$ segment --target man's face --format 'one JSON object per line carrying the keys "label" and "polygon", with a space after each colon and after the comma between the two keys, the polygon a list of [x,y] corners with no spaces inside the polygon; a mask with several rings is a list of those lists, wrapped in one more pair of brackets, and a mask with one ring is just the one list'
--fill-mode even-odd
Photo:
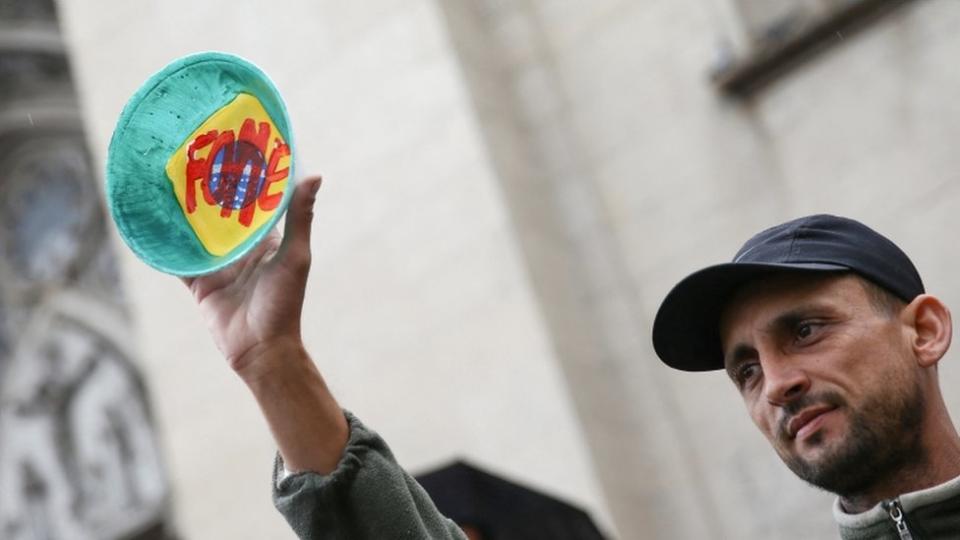
{"label": "man's face", "polygon": [[771,278],[745,287],[734,296],[723,315],[720,328],[726,370],[741,393],[751,417],[786,464],[802,479],[842,496],[864,491],[885,471],[895,470],[910,459],[916,459],[924,404],[917,369],[900,316],[883,311],[871,299],[860,279],[850,274],[811,277],[794,275]]}

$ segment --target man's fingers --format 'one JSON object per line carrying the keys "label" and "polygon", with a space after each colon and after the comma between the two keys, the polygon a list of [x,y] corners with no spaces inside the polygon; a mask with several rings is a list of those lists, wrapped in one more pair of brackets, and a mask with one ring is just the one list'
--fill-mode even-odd
{"label": "man's fingers", "polygon": [[310,244],[311,226],[313,218],[313,208],[317,192],[320,187],[322,179],[318,176],[305,179],[298,184],[290,202],[286,217],[283,240],[280,251],[284,260],[288,262],[309,264],[310,256]]}

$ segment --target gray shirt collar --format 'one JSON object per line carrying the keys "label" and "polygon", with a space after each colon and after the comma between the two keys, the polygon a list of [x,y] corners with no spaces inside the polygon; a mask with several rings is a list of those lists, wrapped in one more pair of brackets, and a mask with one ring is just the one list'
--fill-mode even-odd
{"label": "gray shirt collar", "polygon": [[[960,476],[946,482],[932,487],[900,495],[899,500],[904,512],[909,513],[919,508],[946,500],[952,497],[960,495]],[[838,497],[833,503],[833,515],[838,524],[842,528],[857,530],[871,527],[878,523],[889,519],[881,503],[862,513],[852,514],[846,513],[841,506]]]}

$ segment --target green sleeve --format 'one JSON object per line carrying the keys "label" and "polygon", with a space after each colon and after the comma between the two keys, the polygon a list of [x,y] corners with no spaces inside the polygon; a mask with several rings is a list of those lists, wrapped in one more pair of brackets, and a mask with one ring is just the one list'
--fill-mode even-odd
{"label": "green sleeve", "polygon": [[338,540],[449,539],[466,540],[465,536],[456,524],[442,516],[421,486],[398,465],[385,441],[349,413],[345,413],[350,427],[350,434],[345,451],[336,469],[328,475],[306,472],[293,474],[283,479],[283,465],[278,455],[274,469],[273,502],[301,540]]}

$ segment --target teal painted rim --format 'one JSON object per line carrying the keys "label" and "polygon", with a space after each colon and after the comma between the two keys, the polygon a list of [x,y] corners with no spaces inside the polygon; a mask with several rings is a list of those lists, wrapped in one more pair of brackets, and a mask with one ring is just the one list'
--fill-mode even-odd
{"label": "teal painted rim", "polygon": [[[139,258],[157,270],[179,276],[197,276],[215,272],[239,260],[263,239],[285,212],[294,191],[296,179],[294,168],[297,155],[286,108],[277,89],[264,72],[243,58],[220,52],[204,52],[180,58],[153,75],[135,92],[122,111],[110,142],[106,163],[105,188],[107,205],[122,239]],[[259,100],[288,144],[291,154],[287,187],[280,203],[273,215],[241,244],[224,256],[215,256],[206,251],[184,216],[165,171],[167,160],[190,134],[216,111],[231,101],[240,93],[251,94]]]}

